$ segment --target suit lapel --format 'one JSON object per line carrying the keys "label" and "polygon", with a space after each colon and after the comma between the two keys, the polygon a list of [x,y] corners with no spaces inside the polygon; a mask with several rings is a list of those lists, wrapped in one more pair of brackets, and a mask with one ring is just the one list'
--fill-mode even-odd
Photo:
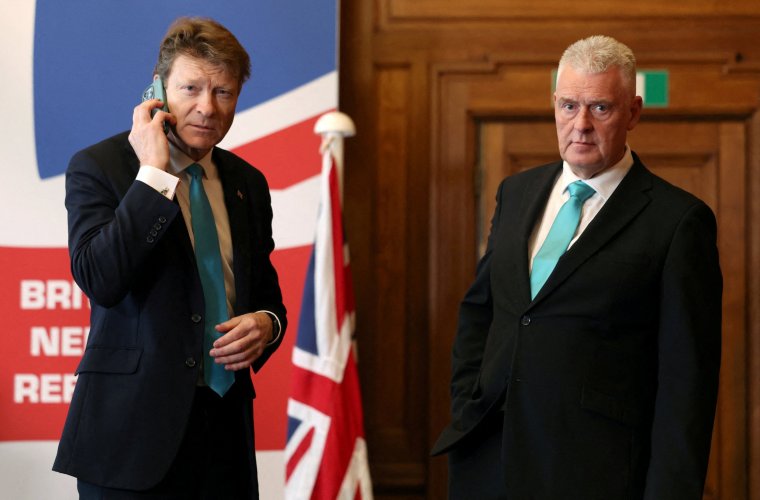
{"label": "suit lapel", "polygon": [[652,181],[649,173],[636,157],[634,164],[610,198],[575,243],[559,260],[554,270],[534,300],[535,303],[549,294],[589,258],[598,251],[643,210],[650,201],[650,197],[645,193],[652,187]]}
{"label": "suit lapel", "polygon": [[[178,241],[184,254],[195,267],[195,256],[192,242],[189,235],[185,219],[181,209],[178,212],[174,225],[173,223],[168,231],[175,233],[174,237],[174,241]],[[179,206],[179,202],[176,196],[172,202]]]}
{"label": "suit lapel", "polygon": [[[504,232],[503,243],[510,249],[509,254],[513,256],[510,261],[515,263],[514,286],[509,288],[516,294],[509,299],[521,309],[525,307],[531,301],[528,245],[530,238],[537,221],[542,215],[547,200],[562,167],[562,163],[558,162],[549,165],[532,178],[521,188],[523,194],[517,208],[515,228]],[[505,204],[505,210],[509,211],[509,200],[503,200]]]}
{"label": "suit lapel", "polygon": [[244,181],[240,174],[231,166],[225,163],[218,149],[214,149],[213,159],[219,173],[224,195],[224,200],[228,215],[233,251],[233,273],[235,278],[236,300],[237,305],[247,303],[249,294],[248,286],[250,280],[244,277],[250,276],[250,258],[246,257],[251,255],[251,234],[249,222],[249,208],[251,201]]}

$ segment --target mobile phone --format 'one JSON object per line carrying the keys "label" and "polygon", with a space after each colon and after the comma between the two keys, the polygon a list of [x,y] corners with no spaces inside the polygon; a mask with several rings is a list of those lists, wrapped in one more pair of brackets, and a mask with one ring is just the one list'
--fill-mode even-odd
{"label": "mobile phone", "polygon": [[[153,99],[159,99],[164,105],[160,108],[155,108],[151,110],[151,116],[152,118],[159,109],[165,112],[169,112],[164,85],[160,77],[156,77],[153,81],[144,91],[142,95],[142,101]],[[163,125],[164,129],[164,132],[168,134],[169,128],[168,124],[165,120]]]}

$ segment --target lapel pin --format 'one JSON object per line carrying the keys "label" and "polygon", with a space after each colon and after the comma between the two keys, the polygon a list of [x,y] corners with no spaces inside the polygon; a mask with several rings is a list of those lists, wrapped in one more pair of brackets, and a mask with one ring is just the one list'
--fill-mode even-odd
{"label": "lapel pin", "polygon": [[239,198],[239,199],[243,200],[244,197],[240,190],[237,190],[237,195]]}

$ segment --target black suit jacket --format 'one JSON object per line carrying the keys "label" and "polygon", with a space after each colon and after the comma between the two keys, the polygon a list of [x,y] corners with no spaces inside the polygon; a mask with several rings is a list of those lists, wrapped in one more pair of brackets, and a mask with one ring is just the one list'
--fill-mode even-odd
{"label": "black suit jacket", "polygon": [[[167,199],[146,184],[135,180],[140,165],[127,139],[125,132],[75,154],[66,172],[66,205],[68,212],[70,265],[75,280],[91,301],[91,327],[86,349],[77,371],[79,375],[53,469],[89,482],[110,488],[143,489],[153,486],[164,476],[181,443],[198,380],[202,351],[204,300],[191,243],[178,203]],[[273,249],[271,200],[264,175],[233,154],[217,148],[212,152],[221,180],[230,224],[236,294],[235,315],[261,310],[273,311],[281,319],[283,333],[287,322],[276,272],[269,259]],[[248,369],[236,373],[236,391],[251,400],[255,396]],[[258,371],[282,340],[282,335],[252,366]]]}
{"label": "black suit jacket", "polygon": [[[478,266],[475,280],[462,302],[453,353],[452,420],[435,445],[433,453],[444,453],[466,440],[488,412],[504,411],[502,454],[509,499],[701,499],[707,464],[717,395],[720,352],[722,278],[719,267],[714,214],[703,202],[650,173],[634,154],[635,164],[605,205],[561,260],[535,299],[530,298],[528,242],[562,164],[545,165],[505,179],[500,186],[486,253]],[[486,485],[473,485],[474,492]]]}

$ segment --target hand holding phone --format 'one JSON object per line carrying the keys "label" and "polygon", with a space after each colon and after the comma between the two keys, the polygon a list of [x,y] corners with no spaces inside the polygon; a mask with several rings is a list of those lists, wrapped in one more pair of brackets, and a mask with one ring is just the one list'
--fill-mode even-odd
{"label": "hand holding phone", "polygon": [[[151,85],[142,93],[142,103],[134,108],[132,128],[129,135],[129,141],[141,165],[149,165],[164,170],[168,169],[170,153],[167,137],[169,126],[174,120],[172,116],[163,116],[162,127],[164,134],[158,131],[152,119],[159,110],[169,113],[165,90],[160,78],[155,78]],[[157,108],[155,103],[145,104],[145,101],[157,99],[163,103],[161,107]],[[146,112],[150,109],[150,115]]]}
{"label": "hand holding phone", "polygon": [[[151,84],[144,91],[142,95],[142,101],[153,99],[159,99],[163,104],[161,108],[155,108],[151,110],[151,118],[155,116],[156,113],[159,109],[169,114],[169,110],[167,102],[165,89],[161,77],[156,77]],[[163,125],[165,134],[168,134],[169,128],[168,124],[165,120]]]}

